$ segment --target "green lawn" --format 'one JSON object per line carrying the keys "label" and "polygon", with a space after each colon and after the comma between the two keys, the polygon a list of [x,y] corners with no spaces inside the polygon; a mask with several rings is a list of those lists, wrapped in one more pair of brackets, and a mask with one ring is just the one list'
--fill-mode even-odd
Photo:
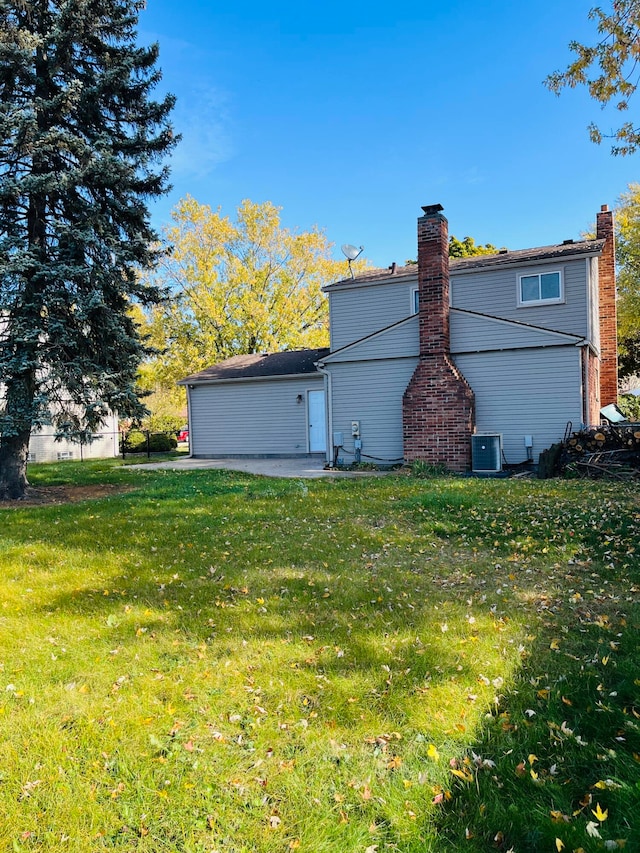
{"label": "green lawn", "polygon": [[96,462],[32,467],[33,485],[116,483],[131,490],[75,504],[0,508],[0,851],[235,853],[381,853],[385,851],[560,851],[640,850],[639,517],[638,486],[574,481],[384,478],[326,481],[273,480],[225,471],[149,472]]}

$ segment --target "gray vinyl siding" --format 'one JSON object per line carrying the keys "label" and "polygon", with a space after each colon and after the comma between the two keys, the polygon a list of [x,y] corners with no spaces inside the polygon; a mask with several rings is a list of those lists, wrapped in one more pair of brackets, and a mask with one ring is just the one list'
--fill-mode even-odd
{"label": "gray vinyl siding", "polygon": [[[584,338],[588,331],[588,304],[587,279],[588,259],[583,258],[573,261],[555,262],[505,269],[495,268],[451,275],[451,306],[517,321],[532,325],[578,335]],[[518,307],[518,275],[559,270],[563,273],[565,302],[558,304]]]}
{"label": "gray vinyl siding", "polygon": [[412,356],[417,356],[419,352],[419,333],[418,316],[414,315],[405,321],[361,341],[334,355],[328,356],[325,360],[332,363],[343,361],[382,359]]}
{"label": "gray vinyl siding", "polygon": [[415,280],[404,277],[398,282],[354,286],[329,292],[331,343],[332,351],[343,347],[405,318],[413,313],[412,302],[412,292],[417,286],[417,274]]}
{"label": "gray vinyl siding", "polygon": [[455,362],[475,392],[476,416],[476,432],[481,433],[500,433],[503,437],[503,446],[507,463],[517,463],[526,460],[524,435],[533,435],[533,458],[537,461],[540,452],[563,438],[567,422],[571,421],[575,429],[579,426],[582,418],[580,349],[573,346],[531,350],[477,353],[455,356]]}
{"label": "gray vinyl siding", "polygon": [[[308,450],[307,409],[306,392],[310,390],[323,390],[324,378],[317,373],[306,377],[195,385],[190,391],[190,438],[192,455],[199,457],[232,456],[239,455],[252,456],[305,455]],[[297,395],[302,395],[302,402],[297,401]]]}
{"label": "gray vinyl siding", "polygon": [[469,314],[453,309],[450,314],[451,353],[464,353],[504,349],[518,349],[526,347],[566,346],[571,342],[562,335],[508,322],[474,314]]}
{"label": "gray vinyl siding", "polygon": [[376,361],[350,362],[327,364],[326,368],[331,374],[333,409],[333,431],[343,431],[344,436],[345,462],[353,461],[354,444],[351,434],[351,422],[355,420],[360,422],[363,455],[383,460],[395,460],[403,458],[402,397],[418,362],[418,358],[399,358]]}

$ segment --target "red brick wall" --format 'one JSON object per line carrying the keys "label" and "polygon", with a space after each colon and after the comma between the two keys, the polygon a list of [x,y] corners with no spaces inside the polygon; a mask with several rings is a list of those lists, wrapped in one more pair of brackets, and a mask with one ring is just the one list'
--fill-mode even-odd
{"label": "red brick wall", "polygon": [[471,438],[474,422],[474,393],[449,357],[449,283],[448,224],[439,204],[423,208],[425,215],[418,220],[418,272],[420,351],[420,360],[403,397],[403,435],[405,460],[423,460],[432,464],[442,464],[454,471],[465,471],[471,466]]}
{"label": "red brick wall", "polygon": [[607,205],[603,205],[597,216],[597,237],[606,239],[604,250],[599,259],[599,301],[600,323],[600,407],[616,402],[618,393],[617,337],[615,258],[615,243],[613,213],[609,211]]}

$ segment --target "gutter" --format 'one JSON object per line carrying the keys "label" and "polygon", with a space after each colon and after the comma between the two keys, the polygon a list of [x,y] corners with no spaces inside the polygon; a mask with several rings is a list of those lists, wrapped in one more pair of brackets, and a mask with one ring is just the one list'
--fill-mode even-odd
{"label": "gutter", "polygon": [[277,374],[223,378],[199,379],[187,378],[179,381],[175,384],[185,386],[188,388],[197,386],[219,384],[224,384],[242,382],[247,382],[284,380],[304,378],[315,375],[313,371],[308,371],[301,373]]}

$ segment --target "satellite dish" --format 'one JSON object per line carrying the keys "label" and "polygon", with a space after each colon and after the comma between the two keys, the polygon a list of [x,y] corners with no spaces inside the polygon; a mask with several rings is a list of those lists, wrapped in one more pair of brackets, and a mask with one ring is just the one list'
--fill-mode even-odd
{"label": "satellite dish", "polygon": [[355,260],[363,250],[362,245],[359,249],[351,244],[343,244],[341,249],[346,258],[350,261]]}
{"label": "satellite dish", "polygon": [[353,260],[357,259],[364,249],[364,246],[357,247],[350,244],[345,244],[341,246],[341,249],[348,261],[349,269],[352,278],[354,278],[354,274],[351,265]]}

